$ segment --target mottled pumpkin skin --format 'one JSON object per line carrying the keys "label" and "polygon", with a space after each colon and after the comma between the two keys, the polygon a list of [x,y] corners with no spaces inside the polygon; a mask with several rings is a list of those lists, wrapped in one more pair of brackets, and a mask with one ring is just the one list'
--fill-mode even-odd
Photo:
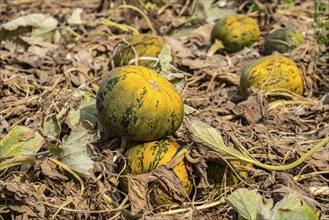
{"label": "mottled pumpkin skin", "polygon": [[[210,181],[210,183],[213,183],[215,188],[219,190],[225,187],[233,186],[235,184],[239,182],[238,178],[231,169],[226,165],[212,161],[211,161],[207,163],[207,171],[206,169],[208,181]],[[232,164],[242,166],[247,168],[251,168],[254,166],[250,163],[243,162],[237,161],[231,161]],[[241,179],[247,179],[248,175],[249,174],[245,171],[239,170],[234,171],[239,175]],[[223,178],[225,177],[226,179]]]}
{"label": "mottled pumpkin skin", "polygon": [[[129,45],[125,44],[120,45],[117,55],[114,58],[114,63],[116,67],[128,65],[131,60],[135,59],[136,53],[138,57],[150,57],[157,58],[162,48],[165,44],[165,42],[162,38],[155,35],[149,34],[139,34],[141,35],[134,36],[127,39],[127,42],[129,42]],[[143,60],[138,61],[138,65],[143,66],[150,68],[157,62],[155,61]],[[133,47],[137,53],[134,52]],[[131,63],[132,66],[135,63]]]}
{"label": "mottled pumpkin skin", "polygon": [[271,54],[276,51],[280,53],[283,53],[290,52],[299,46],[304,40],[304,38],[298,31],[284,28],[280,29],[278,29],[269,34],[266,39],[264,46],[263,55],[267,55]]}
{"label": "mottled pumpkin skin", "polygon": [[[128,150],[125,155],[126,157],[126,168],[123,172],[123,174],[131,174],[136,175],[150,172],[167,163],[171,160],[180,147],[178,143],[169,141],[165,139],[149,142],[147,142],[133,147]],[[182,192],[182,196],[190,195],[193,185],[189,176],[184,159],[172,169],[181,182],[185,192],[186,193]],[[154,200],[152,202],[158,205],[169,204],[174,201],[159,188],[157,188],[154,193],[156,193],[152,196]],[[121,177],[120,184],[124,191],[128,191],[127,180]]]}
{"label": "mottled pumpkin skin", "polygon": [[103,80],[96,97],[96,104],[99,114],[100,120],[109,132],[109,135],[113,137],[120,136],[124,136],[131,140],[140,141],[147,141],[160,139],[173,133],[179,128],[182,122],[184,114],[183,103],[182,98],[171,83],[154,71],[145,67],[139,66],[124,66],[112,70]]}
{"label": "mottled pumpkin skin", "polygon": [[303,79],[301,74],[296,64],[291,60],[281,55],[273,55],[271,56],[267,56],[255,61],[248,66],[243,72],[240,78],[240,90],[243,95],[247,97],[247,89],[251,87],[258,88],[265,90],[285,89],[298,95],[303,95]]}
{"label": "mottled pumpkin skin", "polygon": [[228,52],[236,52],[241,50],[245,47],[249,46],[255,42],[259,41],[260,35],[259,26],[255,20],[245,15],[232,15],[234,16],[229,16],[216,22],[212,30],[211,37],[212,41],[215,41],[215,39],[221,40],[224,46],[224,50]]}

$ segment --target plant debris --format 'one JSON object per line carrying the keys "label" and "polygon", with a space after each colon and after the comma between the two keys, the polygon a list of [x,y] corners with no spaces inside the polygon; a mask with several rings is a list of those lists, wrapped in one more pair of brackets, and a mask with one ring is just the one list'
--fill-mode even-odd
{"label": "plant debris", "polygon": [[[0,3],[0,219],[120,219],[129,218],[152,219],[220,219],[249,218],[246,212],[264,219],[309,217],[308,219],[328,219],[329,145],[329,80],[327,57],[327,45],[318,43],[314,29],[317,24],[313,20],[314,1],[298,1],[288,4],[283,1],[168,1],[103,1],[7,0]],[[185,200],[178,194],[177,177],[166,166],[149,173],[128,177],[130,190],[127,195],[120,189],[119,180],[122,175],[118,162],[124,159],[124,149],[120,146],[120,138],[109,138],[97,115],[95,99],[100,81],[106,75],[117,45],[128,37],[140,33],[153,33],[163,37],[167,44],[158,61],[164,75],[172,80],[179,89],[185,104],[186,116],[183,124],[175,134],[170,137],[183,146],[180,153],[188,162],[188,170],[193,180],[194,188],[189,198]],[[303,35],[304,41],[295,49],[283,55],[294,61],[303,75],[305,92],[303,96],[289,95],[285,99],[272,102],[269,97],[276,94],[262,90],[252,91],[247,99],[240,94],[239,87],[240,74],[247,65],[260,57],[266,37],[272,29],[287,28],[297,30]],[[260,28],[261,40],[238,52],[229,54],[223,51],[209,57],[205,55],[211,46],[210,35],[212,27],[220,15],[246,14],[256,20]],[[207,178],[206,170],[208,161],[221,162],[227,171],[248,172],[247,178],[236,182],[232,186],[219,189]],[[150,182],[155,182],[172,196],[177,203],[157,207],[149,202],[153,189],[148,188]],[[231,163],[238,158],[254,164],[248,168]],[[248,195],[254,199],[243,211],[237,202],[244,202]],[[288,166],[299,160],[296,166]],[[287,168],[279,170],[272,167]]]}

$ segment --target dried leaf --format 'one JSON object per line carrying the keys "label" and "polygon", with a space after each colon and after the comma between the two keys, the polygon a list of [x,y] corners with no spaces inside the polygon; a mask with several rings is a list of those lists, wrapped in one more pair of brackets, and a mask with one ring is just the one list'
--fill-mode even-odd
{"label": "dried leaf", "polygon": [[41,147],[43,143],[43,137],[37,132],[36,132],[29,128],[24,126],[20,126],[16,125],[0,142],[0,158],[3,157],[8,157],[23,154],[32,154],[38,151]]}
{"label": "dried leaf", "polygon": [[263,111],[267,110],[268,105],[267,101],[263,99],[263,101],[260,94],[254,94],[256,95],[249,96],[247,100],[239,103],[239,104],[235,106],[232,110],[236,115],[244,117],[250,124],[254,124],[258,122],[263,116]]}
{"label": "dried leaf", "polygon": [[56,180],[60,179],[64,180],[68,180],[68,178],[62,174],[60,173],[56,170],[56,166],[52,167],[50,166],[48,162],[48,158],[46,158],[46,159],[42,161],[41,166],[42,173],[52,179]]}
{"label": "dried leaf", "polygon": [[[134,215],[142,211],[144,212],[153,210],[153,208],[150,199],[152,200],[159,195],[168,195],[173,201],[177,201],[181,202],[184,200],[184,196],[180,193],[183,191],[183,187],[179,179],[173,171],[168,169],[164,166],[160,166],[159,168],[151,172],[143,174],[137,175],[127,175],[128,183],[128,194],[131,206],[131,214]],[[156,184],[158,186],[150,192],[152,184]]]}

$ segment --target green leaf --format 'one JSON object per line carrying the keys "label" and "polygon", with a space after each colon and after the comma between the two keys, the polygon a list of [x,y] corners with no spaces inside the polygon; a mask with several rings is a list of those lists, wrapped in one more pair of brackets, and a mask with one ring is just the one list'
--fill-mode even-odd
{"label": "green leaf", "polygon": [[208,146],[214,150],[217,151],[226,156],[232,156],[238,159],[242,159],[244,161],[249,162],[253,162],[253,160],[242,154],[242,153],[235,149],[231,147],[227,147],[224,143],[221,135],[219,131],[216,129],[199,120],[195,119],[192,119],[187,122],[187,128],[192,139],[194,141],[198,143],[203,144]]}
{"label": "green leaf", "polygon": [[198,111],[194,108],[186,104],[184,104],[184,111],[186,115],[192,114],[193,113]]}
{"label": "green leaf", "polygon": [[171,65],[172,64],[170,64],[172,60],[171,52],[171,48],[169,44],[165,44],[162,48],[158,56],[160,67],[161,65],[161,70],[160,75],[164,74],[163,75],[164,77],[166,76],[169,71],[170,73]]}
{"label": "green leaf", "polygon": [[7,169],[11,167],[26,164],[31,164],[35,162],[35,157],[33,156],[19,155],[17,155],[0,163],[0,171],[3,170]]}
{"label": "green leaf", "polygon": [[220,9],[219,4],[213,4],[214,1],[210,0],[205,0],[201,1],[197,1],[196,4],[195,10],[192,16],[192,17],[196,18],[203,19],[207,22],[205,23],[212,23],[217,20],[225,17],[228,16],[236,14],[236,13],[233,9],[227,8],[221,8]]}
{"label": "green leaf", "polygon": [[70,135],[63,137],[62,145],[61,143],[60,147],[62,150],[60,154],[60,161],[68,166],[73,170],[83,177],[88,178],[90,175],[90,171],[93,167],[93,162],[90,158],[87,152],[88,146],[92,140],[94,136],[89,132],[90,128],[90,124],[86,122],[79,122],[76,126],[72,128]]}
{"label": "green leaf", "polygon": [[33,39],[40,37],[50,42],[58,42],[60,35],[57,29],[56,30],[58,22],[55,18],[46,16],[42,14],[32,14],[20,17],[6,23],[1,26],[0,35],[0,41],[6,39],[10,39],[32,31],[31,37],[26,38],[25,41],[31,41],[29,42],[38,41]]}
{"label": "green leaf", "polygon": [[83,11],[83,9],[79,8],[75,9],[72,13],[72,14],[67,20],[68,24],[71,25],[79,25],[83,23],[81,19],[81,14]]}
{"label": "green leaf", "polygon": [[268,200],[259,204],[257,214],[257,219],[266,220],[264,219],[274,220],[278,219],[283,220],[297,219],[310,220],[316,220],[320,218],[316,210],[314,210],[309,207],[305,205],[302,205],[300,200],[295,193],[289,193],[280,201],[273,206],[273,200],[271,199]]}
{"label": "green leaf", "polygon": [[1,26],[2,28],[9,31],[13,31],[19,28],[23,27],[32,26],[36,26],[43,21],[46,17],[45,15],[41,14],[29,14],[31,15],[22,16],[15,19],[6,23]]}
{"label": "green leaf", "polygon": [[36,132],[29,128],[24,126],[20,126],[16,125],[0,142],[0,158],[3,157],[7,157],[24,154],[32,154],[38,151],[41,147],[43,143],[43,137],[37,132]]}
{"label": "green leaf", "polygon": [[259,195],[256,191],[252,191],[245,188],[241,188],[234,191],[231,195],[227,197],[227,201],[238,213],[239,219],[242,220],[255,220],[257,215],[258,204],[262,199],[261,195]]}
{"label": "green leaf", "polygon": [[249,190],[245,188],[241,188],[234,191],[231,195],[227,197],[226,201],[231,205],[238,214],[238,219],[243,220],[278,220],[276,219],[285,220],[297,219],[310,220],[316,220],[320,218],[316,210],[314,210],[309,207],[305,205],[301,206],[301,201],[295,193],[291,193],[286,196],[280,201],[274,205],[273,199],[265,199],[254,190]]}
{"label": "green leaf", "polygon": [[165,44],[162,48],[158,56],[158,61],[161,67],[160,74],[173,84],[178,91],[181,92],[183,89],[185,85],[184,73],[172,73],[171,70],[171,60],[172,62],[171,48],[169,44]]}
{"label": "green leaf", "polygon": [[59,135],[61,131],[60,125],[56,117],[54,116],[55,117],[50,117],[46,118],[42,124],[41,123],[40,129],[44,135],[55,137]]}
{"label": "green leaf", "polygon": [[56,28],[57,28],[58,22],[55,18],[51,17],[47,17],[40,23],[37,26],[33,31],[32,34],[33,37],[41,37],[47,41],[50,42],[58,42],[59,38],[58,39],[59,33]]}
{"label": "green leaf", "polygon": [[96,106],[96,100],[94,96],[91,92],[82,90],[83,89],[78,89],[72,95],[74,99],[81,100],[79,106],[75,109],[71,109],[66,120],[66,123],[71,127],[72,127],[79,123],[80,121],[87,120],[91,123],[96,126],[98,126],[99,130],[100,130],[104,129],[101,124],[99,120],[98,113]]}

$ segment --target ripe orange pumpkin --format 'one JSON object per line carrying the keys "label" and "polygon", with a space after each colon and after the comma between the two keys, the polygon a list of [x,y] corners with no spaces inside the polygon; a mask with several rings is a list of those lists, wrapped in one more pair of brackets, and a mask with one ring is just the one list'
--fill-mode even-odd
{"label": "ripe orange pumpkin", "polygon": [[[146,142],[142,144],[136,145],[126,151],[125,157],[126,155],[126,168],[122,174],[141,174],[150,172],[167,163],[171,160],[180,147],[178,143],[163,139],[156,141]],[[192,190],[193,185],[186,167],[185,161],[183,160],[174,167],[173,171],[180,180],[182,184],[183,188],[185,192],[182,192],[182,197],[190,194]],[[170,196],[165,194],[160,188],[156,188],[152,197],[154,200],[152,202],[158,205],[169,204],[173,202],[173,200]],[[125,177],[120,180],[120,184],[124,191],[128,191],[127,181]]]}
{"label": "ripe orange pumpkin", "polygon": [[163,77],[152,70],[142,66],[125,66],[113,69],[103,80],[96,97],[96,104],[98,111],[100,120],[108,131],[110,136],[114,137],[119,136],[123,136],[131,140],[140,141],[147,141],[160,139],[173,133],[179,128],[183,120],[184,113],[183,102],[182,98],[173,85]]}

